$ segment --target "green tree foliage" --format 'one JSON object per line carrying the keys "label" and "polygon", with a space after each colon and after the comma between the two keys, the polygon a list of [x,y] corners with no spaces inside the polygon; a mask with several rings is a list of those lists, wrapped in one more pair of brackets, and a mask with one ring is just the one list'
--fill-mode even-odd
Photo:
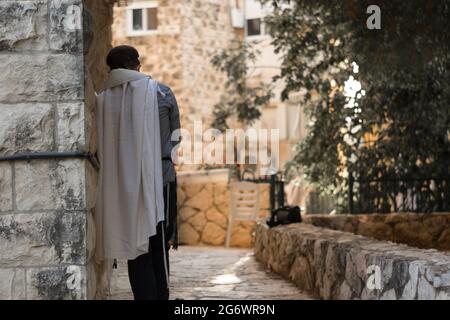
{"label": "green tree foliage", "polygon": [[[356,179],[377,180],[406,180],[403,184],[385,184],[376,191],[380,193],[367,200],[375,211],[392,211],[392,200],[385,195],[413,189],[428,194],[427,210],[436,210],[443,201],[449,202],[449,185],[439,181],[407,182],[413,179],[449,177],[450,165],[450,0],[428,1],[358,0],[294,0],[290,1],[260,0],[264,5],[271,5],[276,9],[266,20],[277,52],[282,54],[283,60],[279,77],[285,80],[285,88],[281,97],[286,100],[291,92],[303,92],[303,105],[311,121],[308,135],[304,142],[298,145],[297,154],[287,169],[302,168],[304,173],[324,191],[334,193],[343,212],[347,207],[348,171],[352,172]],[[366,10],[371,4],[381,7],[381,30],[368,30],[366,23],[369,15]],[[346,82],[350,76],[361,83],[361,88],[351,98],[345,91]],[[400,187],[404,190],[388,190]],[[447,191],[447,199],[442,197]]]}
{"label": "green tree foliage", "polygon": [[273,96],[272,90],[270,85],[262,83],[252,85],[248,84],[249,64],[255,61],[259,52],[250,44],[238,40],[234,40],[228,49],[220,51],[212,58],[211,62],[218,71],[226,73],[227,79],[225,86],[226,90],[219,103],[215,106],[213,112],[214,120],[212,127],[220,130],[224,130],[228,128],[227,120],[230,116],[237,115],[237,120],[243,124],[250,125],[261,116],[261,108],[268,103]]}

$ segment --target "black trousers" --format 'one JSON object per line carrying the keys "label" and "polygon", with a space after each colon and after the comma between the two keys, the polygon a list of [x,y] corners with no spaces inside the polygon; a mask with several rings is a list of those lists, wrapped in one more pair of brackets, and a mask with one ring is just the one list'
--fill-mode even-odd
{"label": "black trousers", "polygon": [[165,203],[166,221],[160,223],[157,227],[157,235],[150,237],[149,246],[149,252],[140,256],[134,260],[128,260],[128,273],[131,286],[135,300],[169,300],[169,274],[170,270],[169,265],[169,242],[174,240],[174,247],[176,247],[177,230],[176,229],[176,214],[177,210],[176,206],[177,202],[176,191],[176,181],[164,187],[164,197]]}

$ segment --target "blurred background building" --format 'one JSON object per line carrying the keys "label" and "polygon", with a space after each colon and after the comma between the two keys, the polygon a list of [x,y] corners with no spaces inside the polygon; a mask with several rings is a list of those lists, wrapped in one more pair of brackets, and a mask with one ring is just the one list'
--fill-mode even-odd
{"label": "blurred background building", "polygon": [[[260,3],[254,0],[214,0],[202,1],[160,0],[134,1],[128,0],[126,6],[117,6],[114,11],[113,38],[113,45],[127,44],[135,47],[141,52],[143,71],[171,87],[176,95],[181,109],[182,126],[187,129],[192,129],[194,121],[203,120],[205,125],[211,124],[213,108],[224,92],[225,75],[217,72],[211,64],[211,58],[218,52],[229,47],[233,39],[239,39],[252,43],[255,48],[261,52],[256,62],[250,65],[249,81],[272,83],[272,78],[279,73],[280,60],[274,51],[268,31],[263,20],[271,9],[262,7]],[[291,158],[293,146],[306,135],[306,121],[297,99],[293,96],[288,102],[283,102],[279,99],[283,83],[275,83],[275,96],[269,104],[264,107],[262,117],[253,127],[280,130],[280,169]]]}

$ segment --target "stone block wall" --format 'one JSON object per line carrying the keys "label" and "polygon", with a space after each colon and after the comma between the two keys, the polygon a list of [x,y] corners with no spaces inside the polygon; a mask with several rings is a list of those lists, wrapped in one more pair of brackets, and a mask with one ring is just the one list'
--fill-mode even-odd
{"label": "stone block wall", "polygon": [[445,251],[450,251],[450,213],[444,213],[421,214],[409,213],[400,213],[398,214],[380,214],[358,215],[308,215],[304,217],[304,222],[320,227],[344,231],[377,239],[406,244],[410,246],[427,249],[433,248]]}
{"label": "stone block wall", "polygon": [[211,125],[213,108],[220,100],[221,94],[226,93],[224,85],[226,80],[225,74],[216,71],[211,64],[212,57],[220,50],[227,48],[232,40],[236,35],[231,23],[229,1],[215,0],[191,0],[182,2],[181,9],[183,13],[182,24],[181,45],[183,69],[182,68],[183,93],[180,99],[185,111],[185,127],[189,130],[194,121],[202,120],[207,125]]}
{"label": "stone block wall", "polygon": [[[113,46],[122,45],[130,45],[136,48],[140,54],[140,59],[142,66],[142,72],[149,74],[157,80],[169,85],[178,97],[182,92],[181,69],[182,54],[180,45],[181,21],[181,11],[180,6],[182,1],[178,0],[172,0],[170,1],[158,1],[158,32],[146,36],[130,37],[127,32],[126,7],[118,7],[114,8],[113,40]],[[131,4],[132,0],[127,2]]]}
{"label": "stone block wall", "polygon": [[[180,244],[191,245],[204,245],[221,246],[225,245],[228,222],[230,211],[229,203],[228,174],[228,170],[211,170],[211,171],[192,173],[179,173],[178,188],[179,232],[179,236]],[[230,246],[237,247],[252,247],[254,243],[255,222],[247,221],[235,221],[233,225]],[[267,217],[270,211],[269,188],[269,184],[261,184],[261,196],[260,217]]]}
{"label": "stone block wall", "polygon": [[[95,108],[95,92],[99,90],[107,76],[109,68],[106,64],[106,57],[112,46],[112,38],[113,8],[114,0],[84,0],[84,53],[84,88],[85,92],[84,111],[84,124],[83,126],[86,138],[85,150],[96,153],[96,134],[94,108]],[[90,165],[88,164],[85,177],[86,184],[87,212],[86,235],[86,248],[89,253],[87,280],[90,290],[87,299],[104,299],[108,297],[109,293],[109,278],[112,267],[111,261],[97,261],[93,255],[96,244],[95,235],[94,210],[97,185],[98,172]]]}
{"label": "stone block wall", "polygon": [[302,223],[268,229],[265,225],[258,225],[256,235],[255,254],[258,259],[273,270],[294,282],[301,289],[321,299],[402,300],[419,299],[423,300],[450,300],[450,254],[432,250],[424,250],[384,241],[380,241],[344,232],[320,228],[307,224]]}
{"label": "stone block wall", "polygon": [[[94,86],[104,75],[99,60],[112,41],[107,31],[112,19],[111,1],[53,0],[29,0],[24,1],[0,1],[0,8],[0,125],[0,156],[24,152],[75,151],[95,151],[95,145],[92,112],[93,108]],[[83,299],[102,297],[102,283],[97,281],[97,270],[92,256],[95,243],[92,210],[94,205],[96,172],[88,161],[79,159],[43,160],[0,162],[0,299]]]}
{"label": "stone block wall", "polygon": [[[220,96],[224,91],[225,75],[214,70],[210,62],[213,56],[218,50],[226,48],[236,35],[231,25],[229,1],[215,0],[158,0],[158,30],[149,35],[139,36],[130,36],[127,32],[126,8],[122,7],[115,8],[113,31],[113,45],[127,44],[136,47],[141,55],[142,71],[151,75],[157,80],[169,85],[177,97],[180,108],[182,127],[192,131],[195,120],[203,120],[207,125],[211,121],[213,106],[220,101]],[[129,5],[134,1],[128,0]]]}

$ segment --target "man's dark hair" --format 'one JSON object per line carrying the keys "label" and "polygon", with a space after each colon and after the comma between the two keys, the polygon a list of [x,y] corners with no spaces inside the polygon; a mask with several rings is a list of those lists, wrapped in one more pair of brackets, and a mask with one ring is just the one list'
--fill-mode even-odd
{"label": "man's dark hair", "polygon": [[130,46],[125,45],[121,45],[114,48],[110,51],[107,57],[106,61],[111,70],[122,68],[127,69],[133,69],[137,68],[140,64],[138,51],[134,48]]}

